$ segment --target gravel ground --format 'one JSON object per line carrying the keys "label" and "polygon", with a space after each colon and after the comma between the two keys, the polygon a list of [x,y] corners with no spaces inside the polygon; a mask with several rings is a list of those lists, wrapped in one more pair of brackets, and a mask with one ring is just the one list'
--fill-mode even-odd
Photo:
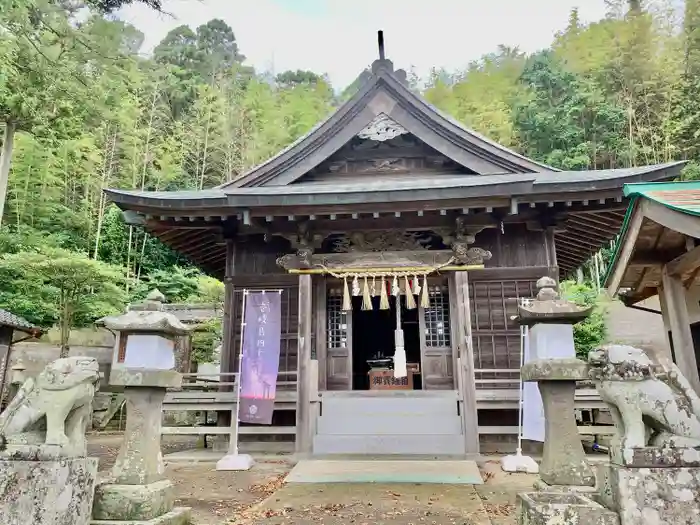
{"label": "gravel ground", "polygon": [[[284,484],[284,478],[293,466],[288,457],[280,457],[260,461],[248,472],[217,472],[211,463],[167,466],[167,474],[174,483],[178,505],[191,507],[195,525],[291,524],[360,525],[410,525],[417,524],[444,525],[516,525],[515,500],[517,492],[529,490],[537,476],[502,473],[498,462],[492,461],[481,466],[485,485],[395,484]],[[100,459],[100,472],[106,472],[113,464],[121,442],[121,434],[93,434],[88,438],[90,455]],[[164,454],[193,448],[197,440],[183,436],[165,436],[162,447]]]}

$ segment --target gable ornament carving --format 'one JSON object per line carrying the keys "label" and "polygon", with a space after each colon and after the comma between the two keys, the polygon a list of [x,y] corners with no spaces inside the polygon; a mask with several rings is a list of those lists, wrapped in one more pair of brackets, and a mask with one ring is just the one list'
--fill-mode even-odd
{"label": "gable ornament carving", "polygon": [[383,113],[379,113],[362,131],[359,132],[357,136],[362,139],[382,142],[393,139],[409,132],[405,128]]}

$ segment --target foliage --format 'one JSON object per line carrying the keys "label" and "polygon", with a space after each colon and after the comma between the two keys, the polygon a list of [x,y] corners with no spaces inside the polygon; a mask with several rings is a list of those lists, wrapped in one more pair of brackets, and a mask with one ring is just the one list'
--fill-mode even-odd
{"label": "foliage", "polygon": [[139,2],[159,11],[162,9],[162,4],[161,0],[87,0],[87,3],[92,6],[105,12],[112,12],[126,5]]}
{"label": "foliage", "polygon": [[222,342],[222,323],[221,319],[212,319],[196,326],[191,337],[192,343],[192,349],[191,358],[193,362],[200,363],[211,362],[214,357],[214,351]]}
{"label": "foliage", "polygon": [[75,326],[84,326],[103,316],[117,312],[124,306],[126,298],[123,286],[123,274],[120,268],[62,248],[41,248],[43,249],[6,254],[0,260],[0,274],[5,285],[0,293],[0,305],[45,326],[57,321],[61,329],[61,356],[67,355],[70,329]]}
{"label": "foliage", "polygon": [[195,295],[189,297],[186,301],[188,303],[205,303],[209,304],[222,305],[224,301],[224,284],[220,281],[207,275],[199,275],[197,279],[197,291]]}
{"label": "foliage", "polygon": [[[119,210],[108,204],[104,188],[168,191],[207,188],[231,181],[297,139],[359,89],[366,71],[338,95],[321,72],[292,70],[275,75],[258,73],[248,65],[233,28],[217,18],[195,28],[176,27],[157,45],[151,58],[140,54],[144,34],[104,13],[133,2],[126,0],[16,0],[4,3],[0,18],[0,131],[15,129],[14,149],[0,237],[0,253],[11,254],[65,250],[120,269],[122,290],[131,298],[140,297],[156,285],[173,301],[222,301],[222,285],[190,269],[189,262],[140,228],[126,224]],[[570,169],[617,168],[687,158],[684,179],[700,179],[700,0],[687,0],[680,12],[671,0],[646,1],[610,0],[608,16],[586,25],[575,9],[548,49],[531,55],[505,45],[456,71],[435,70],[423,83],[411,74],[411,86],[439,108],[489,138],[555,167]],[[56,297],[35,288],[42,278],[25,273],[12,277],[0,292],[0,303],[45,326],[59,320],[61,308]],[[160,0],[141,1],[159,10]],[[75,324],[91,317],[76,314]]]}
{"label": "foliage", "polygon": [[605,340],[607,334],[606,317],[606,311],[599,301],[598,294],[593,286],[586,284],[579,284],[572,281],[561,282],[561,288],[562,296],[580,306],[587,307],[594,307],[592,314],[584,320],[574,325],[574,340],[577,358],[587,360],[589,352],[599,347]]}
{"label": "foliage", "polygon": [[200,273],[197,269],[174,266],[164,270],[156,270],[152,272],[135,287],[134,292],[134,299],[141,300],[145,298],[151,290],[157,289],[163,294],[168,302],[173,303],[185,302],[199,291],[199,280]]}

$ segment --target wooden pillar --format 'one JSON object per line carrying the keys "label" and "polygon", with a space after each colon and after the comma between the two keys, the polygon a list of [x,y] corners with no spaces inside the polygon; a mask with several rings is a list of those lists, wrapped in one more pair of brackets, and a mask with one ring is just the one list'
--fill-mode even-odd
{"label": "wooden pillar", "polygon": [[325,277],[321,276],[315,281],[315,302],[314,309],[316,358],[318,362],[318,375],[319,379],[317,388],[323,391],[327,389],[327,354],[328,350],[327,329],[327,290]]}
{"label": "wooden pillar", "polygon": [[296,424],[296,452],[302,454],[310,454],[312,450],[312,441],[310,420],[311,416],[310,409],[311,396],[310,387],[311,366],[312,304],[312,281],[310,275],[299,275],[298,340],[297,391]]}
{"label": "wooden pillar", "polygon": [[461,407],[466,454],[472,456],[478,455],[480,450],[479,443],[475,374],[474,369],[474,358],[472,338],[468,275],[466,271],[453,272],[451,279],[451,300],[455,306],[456,319],[454,325],[456,338],[455,342],[458,355],[457,383],[462,401]]}
{"label": "wooden pillar", "polygon": [[669,274],[665,265],[662,270],[662,284],[663,306],[668,320],[676,359],[676,363],[695,391],[700,395],[700,380],[687,307],[687,293],[680,278]]}
{"label": "wooden pillar", "polygon": [[13,333],[13,328],[5,326],[0,326],[0,406],[2,406],[5,394],[9,389],[9,385],[11,378],[9,377],[10,359],[10,352]]}
{"label": "wooden pillar", "polygon": [[[226,238],[226,260],[224,284],[225,288],[224,301],[224,309],[222,325],[223,338],[220,359],[220,373],[233,373],[235,364],[234,357],[237,351],[235,343],[235,288],[232,281],[235,268],[235,240]],[[217,411],[217,426],[232,426],[233,414],[229,411]],[[222,439],[215,439],[215,450],[226,450],[228,444]],[[226,383],[232,382],[233,376],[226,376],[221,378],[221,382]],[[221,385],[219,391],[231,391],[232,387],[228,385]]]}
{"label": "wooden pillar", "polygon": [[[235,243],[233,239],[226,239],[226,246],[225,291],[224,301],[223,327],[223,337],[220,361],[220,371],[223,373],[231,373],[235,372],[234,366],[236,359],[235,337],[236,329],[234,325],[235,321],[235,289],[232,279],[234,275]],[[224,382],[231,382],[230,378]]]}

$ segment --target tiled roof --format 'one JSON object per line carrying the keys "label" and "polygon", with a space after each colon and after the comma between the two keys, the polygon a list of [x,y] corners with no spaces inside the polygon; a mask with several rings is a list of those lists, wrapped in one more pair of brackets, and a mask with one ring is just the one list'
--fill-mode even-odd
{"label": "tiled roof", "polygon": [[0,308],[0,326],[6,326],[31,334],[43,331],[40,328],[32,324],[23,318]]}

